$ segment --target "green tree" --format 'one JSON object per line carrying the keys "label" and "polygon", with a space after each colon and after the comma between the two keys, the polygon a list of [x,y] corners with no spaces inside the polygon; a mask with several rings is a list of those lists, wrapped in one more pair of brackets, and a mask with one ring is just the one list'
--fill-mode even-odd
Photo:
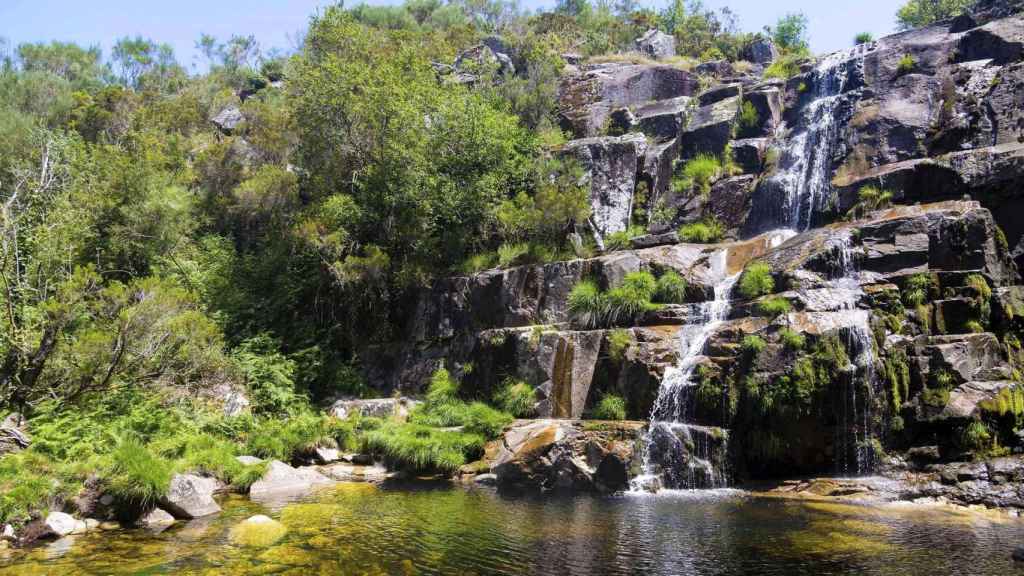
{"label": "green tree", "polygon": [[897,10],[897,25],[899,29],[904,30],[926,26],[942,20],[952,18],[961,14],[974,3],[974,0],[910,0]]}
{"label": "green tree", "polygon": [[808,19],[806,15],[802,13],[790,13],[780,18],[773,29],[772,36],[775,43],[782,50],[788,52],[806,52],[808,49]]}

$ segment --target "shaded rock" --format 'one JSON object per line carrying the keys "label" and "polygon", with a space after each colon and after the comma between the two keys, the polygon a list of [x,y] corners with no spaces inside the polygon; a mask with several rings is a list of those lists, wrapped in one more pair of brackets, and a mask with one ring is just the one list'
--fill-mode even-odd
{"label": "shaded rock", "polygon": [[633,118],[631,127],[635,127],[647,135],[660,141],[673,139],[677,137],[685,123],[686,114],[693,106],[693,98],[686,96],[679,97],[653,102],[639,106],[632,113]]}
{"label": "shaded rock", "polygon": [[223,133],[230,136],[236,128],[244,121],[244,117],[239,107],[235,106],[228,106],[211,118],[211,122]]}
{"label": "shaded rock", "polygon": [[224,398],[222,411],[225,417],[235,417],[247,411],[251,403],[244,391],[238,390],[230,390]]}
{"label": "shaded rock", "polygon": [[339,419],[344,419],[356,413],[366,417],[384,418],[397,417],[402,420],[406,419],[411,411],[420,402],[404,397],[394,398],[364,399],[338,400],[330,408],[330,414]]}
{"label": "shaded rock", "polygon": [[728,60],[723,59],[721,60],[717,60],[704,62],[695,67],[694,71],[698,74],[720,78],[730,76],[733,74],[733,70],[732,66]]}
{"label": "shaded rock", "polygon": [[658,60],[675,56],[675,37],[655,29],[650,29],[635,41],[636,50],[651,58]]}
{"label": "shaded rock", "polygon": [[778,52],[771,38],[758,34],[752,38],[750,42],[744,47],[741,56],[742,59],[757,64],[771,64],[778,56]]}
{"label": "shaded rock", "polygon": [[541,337],[536,355],[536,361],[547,377],[540,385],[538,390],[540,399],[537,405],[537,414],[543,417],[566,418],[577,418],[582,416],[589,393],[603,338],[603,331],[592,332],[558,332],[546,334]]}
{"label": "shaded rock", "polygon": [[176,517],[184,519],[192,519],[219,513],[222,508],[213,500],[213,494],[217,491],[224,489],[224,485],[214,478],[201,477],[191,474],[176,474],[171,481],[166,495],[162,501],[163,506]]}
{"label": "shaded rock", "polygon": [[484,474],[480,474],[474,477],[473,481],[475,484],[489,486],[497,485],[498,481],[497,475],[492,473],[488,473]]}
{"label": "shaded rock", "polygon": [[340,454],[338,450],[333,448],[318,447],[313,450],[313,456],[315,461],[320,464],[327,464],[335,462],[340,459]]}
{"label": "shaded rock", "polygon": [[703,209],[703,214],[713,216],[728,230],[737,230],[742,226],[748,215],[751,205],[751,197],[756,180],[754,175],[743,175],[720,180],[713,185],[707,201]]}
{"label": "shaded rock", "polygon": [[682,156],[687,159],[702,153],[721,155],[732,135],[732,131],[739,113],[741,98],[737,95],[709,105],[700,107],[694,111],[681,138]]}
{"label": "shaded rock", "polygon": [[1024,563],[1024,546],[1019,546],[1015,548],[1011,556],[1014,561],[1020,562]]}
{"label": "shaded rock", "polygon": [[969,31],[960,38],[957,48],[957,61],[963,62],[987,59],[992,59],[995,64],[1001,64],[1018,61],[1024,58],[1024,17],[1011,17],[992,21]]}
{"label": "shaded rock", "polygon": [[699,106],[709,106],[725,99],[743,95],[743,88],[741,83],[724,84],[714,87],[699,94],[697,98]]}
{"label": "shaded rock", "polygon": [[564,146],[565,153],[574,155],[584,167],[590,188],[591,196],[592,220],[597,232],[603,236],[626,229],[630,221],[639,162],[646,147],[646,141],[642,135],[630,134],[620,137],[603,137],[572,141]]}
{"label": "shaded rock", "polygon": [[730,144],[734,160],[739,167],[747,174],[758,174],[762,171],[764,155],[767,148],[768,139],[764,138],[749,138],[747,139],[733,140]]}

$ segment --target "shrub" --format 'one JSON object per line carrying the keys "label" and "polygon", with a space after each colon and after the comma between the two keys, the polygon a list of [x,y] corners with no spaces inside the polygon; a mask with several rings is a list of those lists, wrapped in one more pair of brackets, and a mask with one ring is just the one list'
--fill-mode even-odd
{"label": "shrub", "polygon": [[0,522],[16,522],[29,520],[33,512],[37,512],[44,508],[50,501],[59,496],[70,496],[77,490],[59,480],[60,474],[59,465],[33,450],[9,454],[0,458]]}
{"label": "shrub", "polygon": [[685,163],[682,170],[683,179],[680,183],[681,187],[694,189],[706,198],[709,195],[712,182],[721,175],[722,166],[718,158],[709,154],[700,154]]}
{"label": "shrub", "polygon": [[771,78],[788,79],[800,73],[800,65],[801,55],[783,55],[775,60],[773,63],[766,68],[763,75],[766,79]]}
{"label": "shrub", "polygon": [[505,380],[504,385],[495,393],[494,401],[501,409],[518,418],[524,418],[532,416],[535,412],[536,396],[533,387],[523,381],[509,378]]}
{"label": "shrub", "polygon": [[758,312],[762,315],[770,318],[774,318],[780,315],[785,314],[791,311],[791,305],[789,301],[782,297],[773,297],[760,301],[757,305]]}
{"label": "shrub", "polygon": [[154,504],[166,494],[173,472],[171,463],[152,453],[146,446],[134,439],[126,439],[121,441],[111,455],[111,465],[109,481],[110,491],[123,503],[140,509],[144,509]]}
{"label": "shrub", "polygon": [[709,218],[704,220],[684,225],[679,229],[678,234],[681,241],[691,243],[714,243],[721,240],[724,234],[724,228],[718,220],[713,218]]}
{"label": "shrub", "polygon": [[803,349],[805,342],[805,337],[799,333],[788,328],[783,328],[779,333],[780,340],[786,349],[795,351]]}
{"label": "shrub", "polygon": [[750,299],[769,294],[774,291],[774,282],[768,264],[761,262],[756,262],[749,265],[744,271],[739,281],[739,290],[741,295],[745,298]]}
{"label": "shrub", "polygon": [[741,347],[743,352],[753,357],[755,357],[763,351],[766,346],[766,342],[759,336],[751,334],[744,337],[741,343]]}
{"label": "shrub", "polygon": [[651,301],[657,286],[656,279],[648,272],[634,272],[626,275],[621,285],[608,291],[606,295],[607,307],[607,319],[610,324],[616,324],[621,322],[634,320],[646,312],[658,308]]}
{"label": "shrub", "polygon": [[626,412],[625,403],[622,397],[612,394],[606,394],[601,399],[593,411],[593,418],[600,420],[624,420],[626,417]]}
{"label": "shrub", "polygon": [[670,270],[663,273],[657,280],[653,301],[661,303],[674,304],[685,302],[687,284],[685,279],[675,271]]}
{"label": "shrub", "polygon": [[862,32],[857,34],[854,38],[854,45],[860,45],[869,43],[874,40],[873,34],[869,32]]}
{"label": "shrub", "polygon": [[505,267],[513,266],[520,263],[521,259],[529,253],[531,247],[526,243],[507,243],[500,245],[497,252],[498,256],[498,266]]}
{"label": "shrub", "polygon": [[987,426],[983,423],[975,420],[966,425],[961,429],[957,438],[959,446],[965,449],[973,451],[983,451],[992,447],[993,443],[993,438]]}
{"label": "shrub", "polygon": [[903,75],[912,72],[916,66],[916,62],[913,57],[909,54],[905,54],[899,59],[897,66],[897,73]]}
{"label": "shrub", "polygon": [[606,316],[608,305],[607,300],[596,283],[591,280],[581,280],[571,291],[568,298],[568,311],[574,322],[584,328],[595,328],[602,324]]}
{"label": "shrub", "polygon": [[498,437],[506,426],[512,422],[513,418],[507,413],[498,410],[481,402],[473,402],[467,409],[464,422],[464,429],[467,433],[480,436],[486,440],[490,440]]}
{"label": "shrub", "polygon": [[607,336],[609,343],[609,354],[612,359],[617,362],[621,362],[624,358],[626,352],[633,342],[633,337],[631,331],[624,329],[616,329],[610,331]]}

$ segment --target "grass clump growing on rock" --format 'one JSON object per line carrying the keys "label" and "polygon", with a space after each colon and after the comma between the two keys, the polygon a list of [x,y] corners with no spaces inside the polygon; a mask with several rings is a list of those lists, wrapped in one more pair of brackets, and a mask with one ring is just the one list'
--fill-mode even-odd
{"label": "grass clump growing on rock", "polygon": [[760,315],[771,318],[775,318],[783,314],[789,313],[792,307],[789,301],[782,297],[771,297],[763,300],[757,303],[757,310]]}
{"label": "grass clump growing on rock", "polygon": [[381,455],[390,466],[414,472],[453,472],[467,462],[467,455],[474,460],[482,451],[485,440],[482,436],[463,432],[442,430],[421,424],[386,422],[378,429],[367,432],[364,438],[364,447],[368,452]]}
{"label": "grass clump growing on rock", "polygon": [[495,395],[494,401],[501,409],[515,417],[524,418],[532,416],[535,411],[536,396],[533,387],[524,381],[508,378]]}
{"label": "grass clump growing on rock", "polygon": [[607,302],[604,295],[596,283],[591,280],[582,280],[572,288],[568,298],[568,311],[574,322],[582,328],[595,328],[602,324],[607,313]]}
{"label": "grass clump growing on rock", "polygon": [[615,362],[621,362],[625,357],[625,353],[633,343],[633,337],[631,331],[624,329],[616,329],[610,331],[607,336],[609,345],[609,355]]}
{"label": "grass clump growing on rock", "polygon": [[908,54],[904,54],[897,63],[897,73],[901,75],[910,73],[914,71],[917,64],[912,55]]}
{"label": "grass clump growing on rock", "polygon": [[741,347],[744,353],[751,357],[755,357],[763,351],[767,344],[761,337],[752,334],[744,337],[741,343]]}
{"label": "grass clump growing on rock", "polygon": [[593,418],[600,420],[624,420],[626,417],[626,412],[625,403],[622,397],[612,394],[606,394],[601,399],[593,411]]}
{"label": "grass clump growing on rock", "polygon": [[742,104],[738,121],[738,125],[741,130],[747,131],[756,129],[760,119],[758,112],[754,105],[749,100],[745,100]]}
{"label": "grass clump growing on rock", "polygon": [[679,239],[683,242],[692,243],[714,243],[720,241],[724,235],[724,228],[718,220],[713,218],[704,219],[704,220],[683,225],[678,232]]}
{"label": "grass clump growing on rock", "polygon": [[657,279],[655,291],[653,297],[653,301],[659,303],[672,304],[676,304],[685,302],[687,284],[685,279],[675,271],[670,270],[665,272]]}
{"label": "grass clump growing on rock", "polygon": [[606,252],[615,251],[629,248],[631,244],[632,239],[643,235],[645,231],[642,227],[633,225],[624,230],[610,234],[604,239]]}
{"label": "grass clump growing on rock", "polygon": [[574,323],[583,328],[594,328],[604,325],[612,325],[635,320],[644,313],[659,308],[651,301],[658,288],[657,281],[650,272],[638,271],[627,274],[619,285],[603,293],[592,280],[584,280],[577,284],[569,294],[568,309]]}
{"label": "grass clump growing on rock", "polygon": [[901,292],[903,303],[907,306],[915,307],[920,306],[930,299],[931,292],[935,286],[933,278],[927,274],[922,273],[911,275],[905,280],[903,289]]}
{"label": "grass clump growing on rock", "polygon": [[858,203],[851,210],[852,217],[857,218],[863,217],[870,212],[890,207],[894,195],[892,191],[884,189],[880,189],[872,184],[861,188],[858,192]]}
{"label": "grass clump growing on rock", "polygon": [[869,43],[874,40],[873,34],[869,32],[862,32],[855,35],[854,40],[854,45],[860,45]]}
{"label": "grass clump growing on rock", "polygon": [[773,293],[775,285],[768,263],[760,262],[756,262],[749,265],[743,273],[739,281],[739,290],[741,295],[745,298],[750,299]]}
{"label": "grass clump growing on rock", "polygon": [[779,331],[779,337],[785,349],[792,351],[798,351],[803,349],[805,344],[805,337],[799,333],[789,328],[784,328]]}
{"label": "grass clump growing on rock", "polygon": [[149,450],[145,445],[134,439],[123,439],[111,455],[112,466],[109,481],[110,492],[122,502],[140,509],[144,509],[154,504],[166,495],[173,472],[172,464]]}
{"label": "grass clump growing on rock", "polygon": [[705,198],[710,194],[711,186],[714,180],[722,175],[722,164],[716,156],[709,154],[700,154],[686,162],[683,166],[681,178],[674,183],[678,193],[687,190],[695,191]]}

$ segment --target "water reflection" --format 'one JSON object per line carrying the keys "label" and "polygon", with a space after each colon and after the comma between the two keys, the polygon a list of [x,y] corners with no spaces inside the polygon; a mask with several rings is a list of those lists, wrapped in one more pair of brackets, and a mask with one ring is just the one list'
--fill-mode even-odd
{"label": "water reflection", "polygon": [[[1024,541],[1024,523],[1018,520],[919,506],[868,507],[759,497],[733,490],[682,492],[600,498],[509,495],[482,488],[466,489],[445,487],[382,489],[366,484],[344,484],[318,493],[315,497],[272,510],[240,498],[228,499],[221,516],[183,524],[155,537],[140,531],[82,535],[69,547],[56,543],[0,560],[0,575],[73,574],[475,574],[576,576],[594,574],[710,575],[939,574],[1005,575],[1024,572],[1008,558],[1014,546]],[[254,514],[269,514],[287,526],[287,535],[273,546],[258,548],[236,545],[228,539],[231,528]]]}

